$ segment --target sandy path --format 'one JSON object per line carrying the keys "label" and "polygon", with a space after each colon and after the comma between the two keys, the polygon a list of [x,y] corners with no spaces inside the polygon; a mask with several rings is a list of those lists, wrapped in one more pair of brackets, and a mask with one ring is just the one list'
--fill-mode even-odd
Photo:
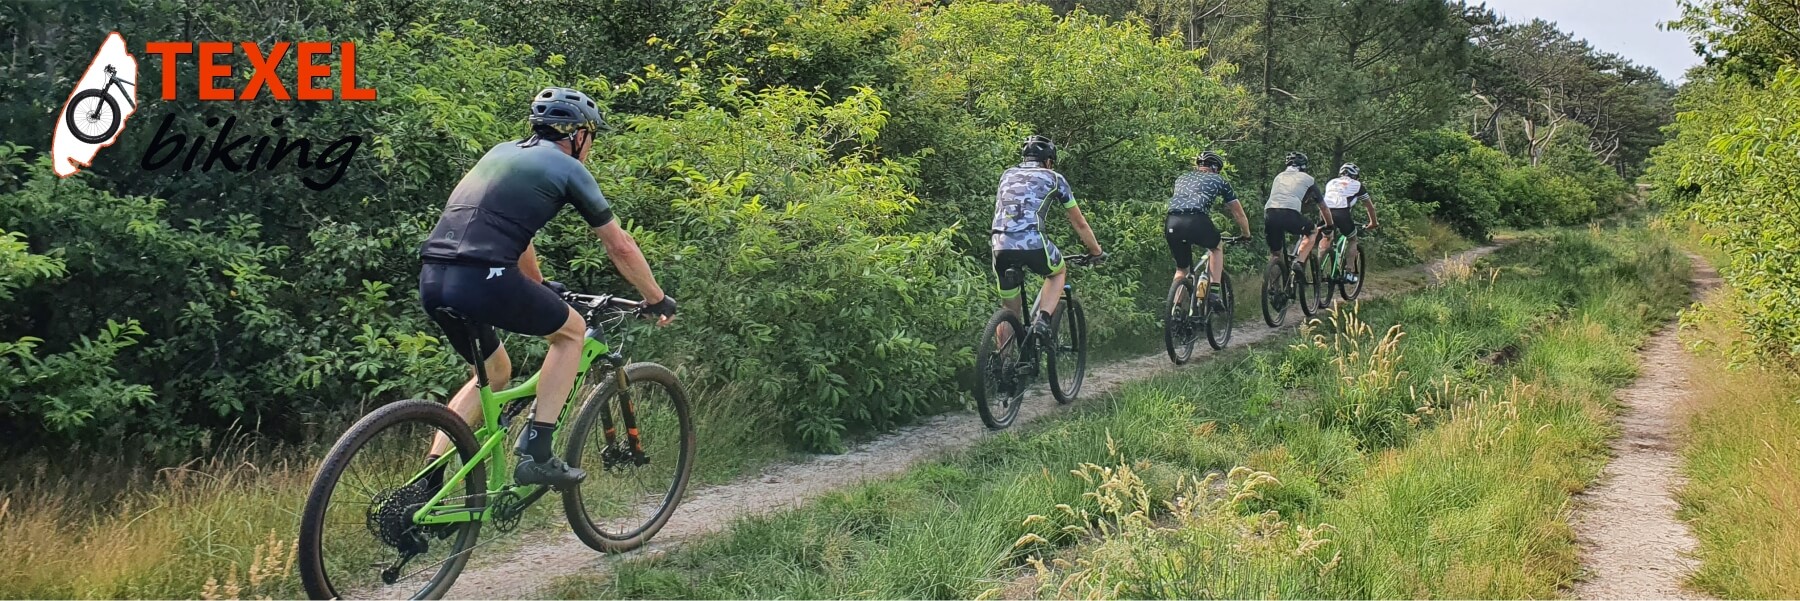
{"label": "sandy path", "polygon": [[[861,444],[844,454],[813,456],[801,462],[774,465],[730,483],[691,491],[668,523],[645,548],[621,558],[664,553],[696,537],[721,531],[740,518],[795,507],[831,491],[864,481],[894,476],[923,461],[971,446],[988,433],[974,413],[962,411],[935,416]],[[500,556],[479,556],[461,575],[448,597],[479,599],[529,598],[556,577],[583,573],[594,575],[609,570],[613,558],[597,554],[565,531]],[[1084,401],[1114,391],[1124,383],[1176,369],[1161,350],[1149,355],[1091,368],[1081,393]],[[1259,315],[1238,322],[1231,348],[1264,340],[1290,329],[1302,320],[1297,309],[1290,309],[1287,328],[1265,328]],[[1018,418],[1023,424],[1061,409],[1042,385],[1028,394]],[[1469,263],[1500,248],[1488,245],[1400,273],[1423,271],[1432,279],[1449,263]],[[1256,303],[1255,289],[1238,289],[1240,302]],[[1194,362],[1213,354],[1208,345],[1196,345]],[[374,596],[406,595],[406,591],[375,591]],[[1379,291],[1368,290],[1365,299],[1380,296]]]}
{"label": "sandy path", "polygon": [[[1683,418],[1679,409],[1688,390],[1688,372],[1693,366],[1678,338],[1676,325],[1670,323],[1648,340],[1640,352],[1642,363],[1638,380],[1617,394],[1623,407],[1617,420],[1621,433],[1611,443],[1613,457],[1603,471],[1597,485],[1578,496],[1574,525],[1583,555],[1585,579],[1574,586],[1571,596],[1581,599],[1708,599],[1681,585],[1698,563],[1690,555],[1697,543],[1685,524],[1676,518],[1676,492],[1685,484],[1678,467]],[[1719,286],[1718,273],[1699,256],[1689,255],[1694,265],[1694,291],[1700,295]]]}

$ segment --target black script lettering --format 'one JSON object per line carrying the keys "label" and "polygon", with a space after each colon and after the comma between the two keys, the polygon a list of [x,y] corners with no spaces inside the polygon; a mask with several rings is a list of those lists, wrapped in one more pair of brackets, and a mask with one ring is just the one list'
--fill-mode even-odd
{"label": "black script lettering", "polygon": [[[342,179],[348,166],[360,145],[361,137],[357,135],[349,135],[334,142],[323,149],[315,162],[316,167],[325,168],[336,167],[330,178],[322,183],[303,177],[301,182],[314,191],[322,191],[333,186]],[[333,153],[346,145],[347,142],[348,146],[334,156]]]}
{"label": "black script lettering", "polygon": [[[223,126],[216,136],[201,170],[208,173],[216,161],[222,164],[227,171],[236,172],[240,170],[240,164],[233,161],[231,154],[235,149],[250,141],[250,136],[244,136],[226,144],[225,140],[229,137],[236,120],[235,115],[226,119]],[[214,120],[208,120],[210,124]]]}
{"label": "black script lettering", "polygon": [[[186,135],[181,133],[169,133],[175,118],[175,114],[167,114],[164,118],[158,128],[155,136],[140,160],[140,167],[146,170],[154,171],[179,158],[186,143]],[[171,145],[173,146],[166,158],[157,159],[157,154]]]}

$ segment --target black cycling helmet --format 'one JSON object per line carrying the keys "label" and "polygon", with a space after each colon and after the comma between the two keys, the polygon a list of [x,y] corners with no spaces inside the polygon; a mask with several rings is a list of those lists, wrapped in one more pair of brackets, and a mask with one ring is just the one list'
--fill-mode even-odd
{"label": "black cycling helmet", "polygon": [[1039,161],[1056,159],[1057,153],[1055,143],[1043,135],[1031,135],[1023,142],[1020,153],[1022,158]]}
{"label": "black cycling helmet", "polygon": [[1353,163],[1345,163],[1339,170],[1339,175],[1350,177],[1354,179],[1360,179],[1360,169]]}
{"label": "black cycling helmet", "polygon": [[1285,165],[1295,167],[1302,171],[1307,170],[1308,158],[1303,152],[1294,151],[1287,153],[1285,160]]}
{"label": "black cycling helmet", "polygon": [[1210,151],[1206,151],[1198,155],[1195,160],[1196,165],[1209,167],[1217,171],[1222,170],[1224,163],[1223,159],[1217,153]]}
{"label": "black cycling helmet", "polygon": [[570,88],[552,87],[540,91],[531,102],[528,120],[534,127],[546,126],[565,135],[569,135],[580,129],[599,131],[607,126],[596,103],[584,93]]}

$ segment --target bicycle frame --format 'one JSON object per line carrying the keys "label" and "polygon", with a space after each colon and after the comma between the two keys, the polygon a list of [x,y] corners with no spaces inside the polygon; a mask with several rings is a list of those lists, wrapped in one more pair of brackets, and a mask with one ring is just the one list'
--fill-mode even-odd
{"label": "bicycle frame", "polygon": [[[479,513],[461,507],[447,508],[438,506],[466,480],[474,467],[495,458],[506,444],[507,425],[500,421],[501,412],[508,403],[536,395],[540,374],[534,374],[519,386],[498,391],[492,391],[483,365],[477,364],[475,369],[478,382],[483,423],[475,432],[480,448],[456,473],[448,478],[433,497],[414,513],[414,522],[423,525],[446,524],[490,519],[498,504],[486,502]],[[629,442],[633,452],[642,453],[634,408],[629,400],[623,357],[611,350],[600,327],[590,327],[587,331],[575,383],[571,389],[571,402],[577,391],[582,390],[595,361],[604,358],[619,381],[617,385]],[[548,489],[542,485],[508,486],[509,475],[503,468],[488,471],[487,494],[525,491],[521,496],[534,501]],[[616,431],[609,411],[602,416],[605,441],[609,447],[616,443]],[[414,476],[414,480],[447,464],[453,455],[447,452]],[[565,401],[557,423],[565,423],[576,403]]]}

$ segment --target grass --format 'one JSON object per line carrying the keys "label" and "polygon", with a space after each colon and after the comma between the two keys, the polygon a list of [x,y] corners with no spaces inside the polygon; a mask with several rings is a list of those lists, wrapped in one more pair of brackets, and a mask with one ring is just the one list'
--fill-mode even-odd
{"label": "grass", "polygon": [[1573,540],[1561,516],[1569,495],[1595,475],[1603,455],[1610,390],[1630,380],[1634,345],[1675,308],[1666,292],[1686,277],[1667,245],[1574,232],[1515,246],[1496,255],[1497,271],[1466,269],[1449,284],[1338,315],[1286,347],[1239,350],[1175,374],[1133,383],[1068,415],[988,438],[974,447],[890,480],[839,491],[803,508],[743,520],[721,535],[696,541],[669,555],[621,563],[611,577],[579,576],[558,580],[549,592],[563,598],[962,598],[999,594],[1023,568],[1038,573],[1046,595],[1149,597],[1265,597],[1551,596],[1576,573]]}
{"label": "grass", "polygon": [[[1741,314],[1737,294],[1729,289],[1684,314],[1682,340],[1695,350],[1690,379],[1691,393],[1687,406],[1689,434],[1683,457],[1688,486],[1680,493],[1681,516],[1689,522],[1700,544],[1696,554],[1702,563],[1691,579],[1694,586],[1724,598],[1800,598],[1800,441],[1800,374],[1787,367],[1755,363],[1737,316]],[[1717,262],[1719,253],[1691,231],[1684,237],[1694,251]]]}
{"label": "grass", "polygon": [[[295,597],[302,594],[290,561],[302,506],[323,448],[258,449],[251,445],[234,445],[235,450],[176,468],[155,470],[119,466],[100,460],[17,458],[0,470],[8,483],[0,488],[0,573],[0,598],[210,598]],[[717,403],[702,397],[692,399],[700,435],[742,441],[734,446],[699,445],[693,485],[724,482],[752,467],[790,456],[748,416],[723,414],[736,404]],[[481,549],[486,556],[531,539],[533,532],[567,529],[559,501],[548,497],[533,507],[524,518],[521,532]]]}

